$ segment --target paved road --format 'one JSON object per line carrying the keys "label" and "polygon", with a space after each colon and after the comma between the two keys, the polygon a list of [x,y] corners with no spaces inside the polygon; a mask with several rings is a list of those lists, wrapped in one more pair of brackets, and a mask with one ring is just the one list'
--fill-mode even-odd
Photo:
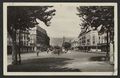
{"label": "paved road", "polygon": [[[36,55],[36,53],[26,53],[21,55],[23,61],[24,60],[36,58],[49,58],[53,57],[58,58],[65,58],[74,59],[72,60],[68,60],[66,65],[65,65],[59,68],[64,68],[68,67],[66,68],[76,69],[80,69],[82,71],[88,71],[86,72],[93,71],[113,71],[113,65],[111,65],[108,63],[104,61],[90,60],[90,58],[94,57],[98,57],[105,56],[105,53],[88,53],[76,51],[70,51],[67,53],[66,53],[59,55],[50,53],[52,52],[46,53],[48,52],[43,52],[39,53],[39,56]],[[11,58],[12,58],[10,54],[8,57],[8,64],[11,64]]]}

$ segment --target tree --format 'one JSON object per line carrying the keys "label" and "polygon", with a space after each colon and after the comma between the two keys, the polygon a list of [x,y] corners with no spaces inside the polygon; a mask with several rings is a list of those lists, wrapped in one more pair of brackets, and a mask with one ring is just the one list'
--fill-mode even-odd
{"label": "tree", "polygon": [[[90,26],[96,30],[99,26],[102,26],[100,31],[98,32],[102,34],[105,33],[107,33],[107,46],[109,46],[109,38],[113,43],[114,39],[113,40],[114,36],[114,7],[112,6],[79,6],[81,7],[77,7],[77,11],[80,13],[76,14],[81,18],[82,22],[81,26],[86,29]],[[108,61],[109,59],[109,50],[107,47],[107,52],[106,57]]]}
{"label": "tree", "polygon": [[68,42],[64,42],[62,45],[63,48],[67,50],[71,48],[71,43]]}
{"label": "tree", "polygon": [[[52,6],[9,6],[7,10],[7,29],[8,33],[10,36],[12,40],[12,62],[13,64],[17,64],[17,54],[21,52],[16,51],[18,50],[17,48],[16,39],[16,35],[17,37],[16,33],[19,33],[19,37],[22,37],[20,36],[22,31],[24,31],[28,30],[38,24],[39,23],[35,20],[38,19],[45,23],[46,26],[50,26],[51,21],[50,23],[50,21],[53,17],[55,15],[55,11],[57,10],[53,9],[50,10],[48,9],[54,7]],[[20,44],[20,41],[19,42]]]}

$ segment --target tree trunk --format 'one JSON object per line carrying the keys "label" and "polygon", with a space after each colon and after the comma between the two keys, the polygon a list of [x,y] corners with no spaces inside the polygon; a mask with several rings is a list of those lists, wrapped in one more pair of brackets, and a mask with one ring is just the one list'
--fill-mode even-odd
{"label": "tree trunk", "polygon": [[13,40],[12,47],[12,64],[17,64],[17,55],[15,42]]}
{"label": "tree trunk", "polygon": [[108,29],[107,32],[107,48],[106,57],[106,61],[109,61],[109,40]]}
{"label": "tree trunk", "polygon": [[110,63],[113,64],[114,64],[114,45],[111,41],[110,44],[110,55],[109,53],[110,57]]}
{"label": "tree trunk", "polygon": [[17,64],[17,53],[16,49],[17,51],[16,42],[16,31],[14,36],[13,33],[11,36],[10,34],[12,41],[12,64]]}
{"label": "tree trunk", "polygon": [[27,50],[27,54],[28,52],[28,31],[27,34],[27,48],[26,46]]}
{"label": "tree trunk", "polygon": [[20,51],[21,45],[20,46],[21,42],[20,44],[21,40],[21,38],[20,40],[21,34],[21,29],[19,32],[19,43],[18,50],[19,48],[18,55],[18,61],[20,65],[21,63],[21,49]]}

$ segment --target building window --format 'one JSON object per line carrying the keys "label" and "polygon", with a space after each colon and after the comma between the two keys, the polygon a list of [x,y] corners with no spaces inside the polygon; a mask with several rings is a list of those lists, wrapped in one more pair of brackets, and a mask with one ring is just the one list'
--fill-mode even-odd
{"label": "building window", "polygon": [[87,39],[87,45],[90,45],[90,39]]}

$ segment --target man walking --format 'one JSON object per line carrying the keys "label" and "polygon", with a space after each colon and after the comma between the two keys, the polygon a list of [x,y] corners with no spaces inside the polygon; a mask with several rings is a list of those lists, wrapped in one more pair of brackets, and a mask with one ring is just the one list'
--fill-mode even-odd
{"label": "man walking", "polygon": [[37,56],[39,56],[39,50],[37,48],[36,54],[37,52]]}

